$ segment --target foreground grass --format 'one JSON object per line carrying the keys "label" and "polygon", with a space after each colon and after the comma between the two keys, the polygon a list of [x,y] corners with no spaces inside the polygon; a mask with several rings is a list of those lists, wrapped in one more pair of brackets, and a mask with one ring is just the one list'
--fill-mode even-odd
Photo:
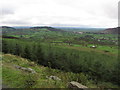
{"label": "foreground grass", "polygon": [[[39,65],[36,64],[36,63],[21,57],[9,54],[3,54],[3,60],[2,67],[3,65],[2,71],[3,75],[2,76],[3,80],[3,84],[9,86],[7,87],[16,88],[67,88],[68,84],[68,82],[72,81],[76,81],[84,85],[85,85],[90,88],[104,87],[107,88],[117,88],[118,86],[111,84],[113,83],[105,82],[100,82],[96,84],[95,83],[91,78],[83,73],[77,73],[77,74],[70,72],[66,72],[55,69],[51,69],[50,67],[46,67]],[[31,68],[37,72],[34,74],[23,71],[15,68],[15,65],[17,65],[28,68]],[[47,76],[51,76],[51,75],[59,77],[62,80],[54,80],[46,78]]]}

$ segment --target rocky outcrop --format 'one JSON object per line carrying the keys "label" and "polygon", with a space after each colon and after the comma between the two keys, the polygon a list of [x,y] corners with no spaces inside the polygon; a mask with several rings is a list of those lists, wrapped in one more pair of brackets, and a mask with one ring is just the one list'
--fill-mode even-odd
{"label": "rocky outcrop", "polygon": [[79,88],[79,90],[85,90],[89,88],[77,82],[73,81],[72,81],[68,83],[68,88]]}
{"label": "rocky outcrop", "polygon": [[55,76],[48,76],[50,77],[47,76],[46,78],[54,80],[61,80],[59,77]]}
{"label": "rocky outcrop", "polygon": [[25,71],[31,73],[37,73],[31,68],[27,68],[15,65],[15,68]]}

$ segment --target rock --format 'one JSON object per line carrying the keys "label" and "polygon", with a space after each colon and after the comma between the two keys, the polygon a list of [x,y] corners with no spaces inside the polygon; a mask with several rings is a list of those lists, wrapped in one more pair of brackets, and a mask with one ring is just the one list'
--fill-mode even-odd
{"label": "rock", "polygon": [[31,68],[27,68],[15,65],[15,68],[20,69],[27,72],[32,73],[37,73]]}
{"label": "rock", "polygon": [[32,68],[28,68],[26,69],[32,73],[36,73]]}
{"label": "rock", "polygon": [[14,68],[21,69],[21,66],[13,65],[16,67]]}
{"label": "rock", "polygon": [[85,90],[89,87],[87,87],[77,82],[73,81],[71,81],[70,83],[69,81],[68,88],[79,88],[79,90]]}
{"label": "rock", "polygon": [[27,68],[22,67],[19,69],[26,71],[27,71]]}
{"label": "rock", "polygon": [[50,76],[46,78],[56,80],[62,80],[56,76]]}
{"label": "rock", "polygon": [[29,68],[25,68],[23,67],[20,69],[30,73],[36,73],[33,69]]}

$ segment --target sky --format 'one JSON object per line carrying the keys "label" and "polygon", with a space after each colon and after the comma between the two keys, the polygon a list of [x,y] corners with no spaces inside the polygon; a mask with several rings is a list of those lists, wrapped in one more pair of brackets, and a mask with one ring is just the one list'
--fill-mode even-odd
{"label": "sky", "polygon": [[0,24],[6,26],[49,26],[75,27],[93,27],[104,28],[108,28],[117,27],[118,25],[118,4],[119,0],[2,0],[0,3],[1,12],[0,17]]}

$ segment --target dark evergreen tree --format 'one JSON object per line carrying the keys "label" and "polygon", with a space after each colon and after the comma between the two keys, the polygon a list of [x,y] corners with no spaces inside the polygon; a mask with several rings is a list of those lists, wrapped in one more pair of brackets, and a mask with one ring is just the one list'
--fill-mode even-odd
{"label": "dark evergreen tree", "polygon": [[7,53],[9,52],[9,46],[7,42],[8,41],[3,40],[2,43],[2,52]]}
{"label": "dark evergreen tree", "polygon": [[21,52],[22,49],[20,45],[18,44],[15,45],[14,54],[20,56],[21,56],[22,50]]}
{"label": "dark evergreen tree", "polygon": [[32,53],[31,54],[31,59],[32,61],[36,61],[37,59],[36,55],[37,45],[36,46],[35,42],[31,48]]}
{"label": "dark evergreen tree", "polygon": [[31,59],[31,50],[30,46],[26,45],[26,46],[24,50],[24,58]]}
{"label": "dark evergreen tree", "polygon": [[43,64],[44,62],[44,55],[42,51],[41,45],[37,45],[35,56],[36,56],[36,60],[39,64]]}

